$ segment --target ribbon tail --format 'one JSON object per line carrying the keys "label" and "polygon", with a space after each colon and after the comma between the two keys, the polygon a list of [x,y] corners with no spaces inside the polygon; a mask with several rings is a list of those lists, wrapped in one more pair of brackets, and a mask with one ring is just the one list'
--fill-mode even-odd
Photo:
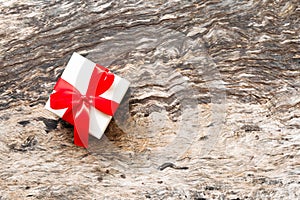
{"label": "ribbon tail", "polygon": [[94,99],[94,104],[93,106],[98,110],[108,115],[113,116],[117,109],[119,105],[118,103],[111,100],[106,99],[101,97],[97,97],[95,98]]}
{"label": "ribbon tail", "polygon": [[72,108],[68,108],[65,113],[62,117],[62,119],[73,125],[74,125],[74,120],[72,110]]}
{"label": "ribbon tail", "polygon": [[89,105],[85,102],[83,102],[82,105],[75,110],[73,110],[74,115],[74,144],[81,147],[88,148],[89,132]]}

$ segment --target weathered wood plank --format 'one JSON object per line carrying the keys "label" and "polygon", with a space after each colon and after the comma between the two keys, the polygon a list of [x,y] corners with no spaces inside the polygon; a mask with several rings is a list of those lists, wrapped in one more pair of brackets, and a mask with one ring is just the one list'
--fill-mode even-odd
{"label": "weathered wood plank", "polygon": [[[170,198],[175,199],[260,199],[296,199],[300,197],[299,131],[300,61],[299,46],[300,14],[299,1],[133,1],[21,1],[0,1],[0,160],[0,196],[4,199],[143,199],[147,198],[158,199]],[[101,141],[91,138],[89,150],[80,149],[72,144],[72,127],[45,110],[43,106],[57,79],[61,74],[69,58],[74,50],[98,63],[109,66],[111,70],[132,82],[131,89]],[[184,170],[168,168],[161,171],[157,168],[167,161],[188,169]]]}

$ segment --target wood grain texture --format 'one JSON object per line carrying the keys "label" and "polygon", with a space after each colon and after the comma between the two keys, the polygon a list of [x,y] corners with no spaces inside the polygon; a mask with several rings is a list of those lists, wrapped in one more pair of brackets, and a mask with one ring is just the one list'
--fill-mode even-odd
{"label": "wood grain texture", "polygon": [[[139,1],[132,0],[124,1],[52,1],[13,0],[0,2],[0,190],[0,199],[296,199],[300,197],[300,165],[299,161],[300,141],[299,135],[300,121],[300,44],[300,9],[298,0],[290,1],[169,1],[165,0]],[[109,67],[115,73],[131,81],[131,87],[102,140],[91,138],[89,150],[75,147],[72,142],[72,127],[47,111],[43,107],[57,79],[61,75],[68,60],[75,51],[96,62]],[[168,168],[161,171],[157,168],[167,162],[189,169],[184,170]]]}

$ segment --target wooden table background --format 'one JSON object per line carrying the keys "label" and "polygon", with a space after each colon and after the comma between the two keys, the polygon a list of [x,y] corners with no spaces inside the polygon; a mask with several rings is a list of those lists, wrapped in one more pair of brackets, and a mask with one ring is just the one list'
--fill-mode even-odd
{"label": "wooden table background", "polygon": [[[1,0],[0,5],[0,192],[0,199],[298,199],[300,195],[300,164],[299,160],[300,140],[299,134],[300,124],[300,51],[300,9],[298,0],[264,1],[199,1],[195,0],[173,1],[162,0],[142,1],[133,0],[123,1],[65,1]],[[72,142],[72,127],[44,109],[44,105],[56,82],[71,55],[75,51],[94,61],[109,67],[113,72],[131,81],[131,88],[101,141],[91,138],[90,146],[87,150],[74,146]],[[182,167],[189,167],[185,170],[169,168],[160,171],[157,167],[168,161]]]}

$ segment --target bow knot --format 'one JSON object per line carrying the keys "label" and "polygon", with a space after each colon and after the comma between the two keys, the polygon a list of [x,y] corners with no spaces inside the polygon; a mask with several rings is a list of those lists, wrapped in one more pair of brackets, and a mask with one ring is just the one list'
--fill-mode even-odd
{"label": "bow knot", "polygon": [[79,103],[85,102],[83,103],[87,103],[93,105],[93,98],[92,100],[91,96],[81,95],[80,98],[82,102],[81,102]]}

